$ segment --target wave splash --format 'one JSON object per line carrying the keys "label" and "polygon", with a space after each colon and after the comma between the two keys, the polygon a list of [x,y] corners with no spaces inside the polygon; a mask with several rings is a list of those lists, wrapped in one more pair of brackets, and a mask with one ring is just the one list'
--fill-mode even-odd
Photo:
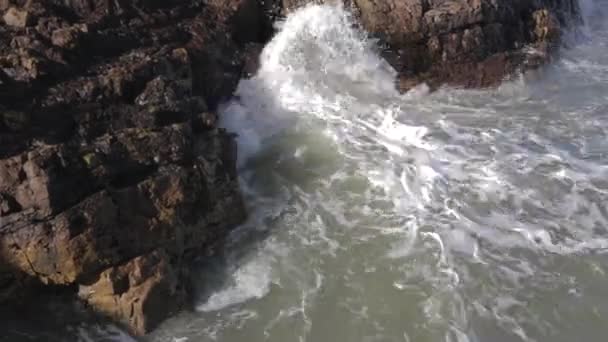
{"label": "wave splash", "polygon": [[[362,317],[368,329],[406,337],[401,320],[376,305],[392,295],[395,302],[420,310],[406,327],[435,341],[439,330],[445,340],[476,340],[470,329],[481,321],[490,320],[496,335],[485,337],[501,339],[500,330],[527,342],[560,324],[528,311],[526,293],[545,293],[549,281],[556,288],[579,291],[571,280],[554,279],[555,266],[567,261],[595,269],[598,265],[587,256],[605,252],[608,247],[608,183],[608,120],[604,114],[608,104],[608,61],[606,56],[608,37],[592,28],[594,42],[566,52],[541,81],[510,81],[497,89],[474,91],[443,89],[430,94],[424,85],[402,95],[394,89],[395,72],[374,50],[374,43],[356,28],[349,13],[340,7],[310,5],[291,14],[262,53],[260,69],[253,78],[240,81],[234,100],[222,107],[221,124],[238,135],[242,181],[252,213],[250,222],[235,232],[234,241],[258,232],[272,237],[256,245],[256,252],[239,260],[227,286],[203,300],[199,310],[241,317],[238,303],[255,312],[251,324],[265,320],[268,337],[284,323],[298,321],[296,332],[303,340],[316,334],[313,314],[329,303],[344,305],[352,321]],[[389,286],[380,298],[370,295],[378,282]],[[340,294],[324,295],[324,286],[342,286]],[[278,315],[268,308],[269,302],[280,309]]]}

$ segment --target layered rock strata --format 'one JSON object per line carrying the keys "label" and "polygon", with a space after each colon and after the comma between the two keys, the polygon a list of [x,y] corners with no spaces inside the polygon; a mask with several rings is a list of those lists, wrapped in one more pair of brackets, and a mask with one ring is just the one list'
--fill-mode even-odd
{"label": "layered rock strata", "polygon": [[[188,303],[188,264],[246,218],[236,176],[236,146],[232,135],[217,127],[216,106],[229,98],[239,79],[254,72],[261,45],[271,36],[271,23],[308,0],[173,0],[0,0],[0,300],[16,300],[30,284],[48,284],[77,290],[79,297],[95,310],[122,323],[136,334],[143,334]],[[423,81],[434,87],[443,84],[471,87],[493,86],[517,70],[538,66],[550,58],[564,28],[580,20],[576,0],[354,0],[346,2],[373,37],[379,38],[385,56],[400,73],[399,84],[403,91]]]}
{"label": "layered rock strata", "polygon": [[256,1],[220,0],[204,3],[200,1],[0,1],[3,21],[0,31],[0,225],[0,285],[5,298],[32,281],[78,288],[80,297],[96,310],[115,319],[141,335],[187,303],[187,263],[246,218],[236,176],[236,145],[232,135],[217,127],[216,104],[228,98],[242,74],[247,46],[263,40],[262,12]]}

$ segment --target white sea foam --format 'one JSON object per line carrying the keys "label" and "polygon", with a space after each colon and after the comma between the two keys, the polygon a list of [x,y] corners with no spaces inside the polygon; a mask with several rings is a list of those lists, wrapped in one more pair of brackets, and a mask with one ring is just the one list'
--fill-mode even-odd
{"label": "white sea foam", "polygon": [[[260,68],[255,77],[240,82],[234,100],[222,108],[222,125],[239,134],[241,164],[278,143],[275,137],[305,130],[317,130],[314,134],[327,136],[335,145],[320,147],[336,150],[343,159],[333,179],[339,180],[347,170],[355,170],[383,193],[365,194],[364,201],[385,200],[393,203],[388,216],[415,217],[402,227],[405,251],[391,250],[390,257],[408,256],[421,226],[432,225],[438,231],[423,233],[439,242],[442,264],[453,250],[479,259],[479,239],[507,248],[520,247],[545,249],[558,253],[572,253],[588,248],[604,248],[608,241],[593,235],[593,226],[607,221],[598,214],[587,220],[575,211],[574,203],[590,204],[580,192],[563,193],[564,202],[554,197],[572,182],[588,179],[589,173],[599,173],[598,165],[585,161],[554,145],[552,139],[563,133],[558,125],[549,136],[542,126],[530,126],[538,107],[534,86],[519,82],[503,85],[490,97],[486,91],[441,90],[431,95],[423,85],[402,96],[394,89],[395,72],[376,53],[364,34],[355,28],[348,13],[339,7],[309,5],[293,13],[280,26],[280,31],[264,49],[260,58]],[[246,266],[237,277],[253,283],[233,286],[214,294],[202,308],[211,309],[267,294],[268,278],[249,279]],[[315,201],[324,201],[341,225],[356,225],[362,219],[345,219],[347,205],[323,190],[312,195],[295,183],[293,189],[310,211]],[[341,243],[325,228],[330,224],[317,215],[307,215],[311,228],[298,239],[308,245],[324,245],[334,257]],[[589,73],[601,78],[604,65],[599,62],[564,58],[563,67],[580,76]],[[282,163],[294,157],[302,163],[303,156],[320,148],[303,143],[277,158]],[[556,226],[550,220],[576,221],[578,226],[570,236],[555,238]],[[551,178],[531,182],[546,167]],[[516,108],[508,118],[499,112],[512,107]],[[549,216],[539,220],[527,219],[539,213]],[[577,129],[587,129],[577,122]]]}
{"label": "white sea foam", "polygon": [[[246,260],[240,260],[224,286],[197,307],[202,311],[222,312],[233,305],[247,306],[259,313],[245,320],[264,320],[264,337],[269,339],[286,324],[294,326],[293,335],[302,340],[315,335],[314,308],[325,300],[345,300],[354,308],[366,308],[371,329],[381,336],[391,323],[371,322],[374,314],[382,316],[386,307],[378,308],[365,290],[375,291],[368,276],[405,296],[420,287],[418,306],[427,314],[428,324],[445,328],[445,340],[478,340],[468,332],[471,317],[465,302],[473,307],[501,296],[513,306],[490,309],[487,318],[522,341],[531,340],[521,317],[508,310],[523,308],[513,293],[527,285],[538,291],[535,277],[546,273],[537,257],[550,255],[569,257],[608,249],[608,235],[601,232],[608,222],[605,206],[608,192],[601,179],[607,174],[606,146],[608,122],[605,118],[608,64],[591,44],[564,53],[555,73],[547,73],[548,82],[529,82],[521,78],[491,90],[459,90],[443,88],[431,94],[424,84],[403,95],[394,90],[395,72],[378,55],[367,37],[355,28],[349,14],[340,7],[309,5],[289,15],[260,57],[260,70],[250,79],[240,81],[234,100],[222,107],[221,125],[238,134],[241,174],[253,217],[244,229],[268,232],[288,251],[277,254],[278,244],[267,244]],[[324,287],[342,286],[331,298],[323,297]],[[292,295],[288,298],[273,294],[272,284]],[[270,303],[281,307],[264,315],[263,310]],[[596,11],[585,2],[584,13]],[[466,291],[474,291],[476,298],[467,297]]]}
{"label": "white sea foam", "polygon": [[137,341],[126,333],[115,326],[110,324],[103,326],[99,325],[76,327],[77,335],[77,342],[96,342],[100,341],[109,342],[133,342]]}
{"label": "white sea foam", "polygon": [[270,270],[268,265],[255,263],[251,263],[240,269],[235,273],[234,278],[236,284],[213,294],[206,303],[198,306],[197,309],[203,311],[213,311],[223,308],[255,298],[260,298],[266,294],[269,290],[270,282],[268,278]]}
{"label": "white sea foam", "polygon": [[270,290],[272,271],[271,265],[272,259],[270,255],[258,255],[236,269],[229,280],[231,284],[221,290],[214,293],[203,303],[197,306],[197,310],[204,311],[214,311],[253,299],[260,298],[267,294]]}

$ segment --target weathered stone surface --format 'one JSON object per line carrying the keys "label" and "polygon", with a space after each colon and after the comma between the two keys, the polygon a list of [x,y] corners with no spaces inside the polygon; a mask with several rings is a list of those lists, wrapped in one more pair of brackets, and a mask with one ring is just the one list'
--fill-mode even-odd
{"label": "weathered stone surface", "polygon": [[9,0],[0,0],[0,11],[3,11],[9,8],[11,4],[11,1]]}
{"label": "weathered stone surface", "polygon": [[80,288],[81,298],[97,311],[123,323],[136,334],[143,334],[186,303],[188,278],[185,269],[193,258],[225,236],[230,229],[244,220],[245,212],[236,177],[236,145],[232,135],[218,128],[215,110],[218,103],[229,97],[244,71],[246,62],[243,47],[261,41],[263,32],[255,28],[265,19],[257,2],[253,0],[218,0],[206,5],[199,1],[56,1],[50,0],[13,4],[32,18],[0,28],[0,289],[6,299],[28,278],[45,284]]}
{"label": "weathered stone surface", "polygon": [[[232,148],[226,137],[216,141],[209,137],[196,137],[188,124],[175,124],[155,130],[125,129],[114,135],[104,135],[77,153],[64,148],[48,147],[29,155],[10,158],[1,170],[4,179],[15,182],[16,186],[1,189],[4,196],[11,199],[20,210],[4,217],[3,232],[7,238],[2,241],[4,251],[20,251],[8,259],[18,268],[46,283],[59,284],[81,283],[103,269],[160,247],[177,256],[188,250],[203,246],[217,238],[219,232],[214,228],[224,229],[238,223],[243,217],[243,211],[232,169],[233,161],[223,159],[227,150]],[[22,226],[24,220],[30,221],[25,230]],[[16,163],[25,160],[20,169]],[[61,156],[74,158],[60,160]]]}
{"label": "weathered stone surface", "polygon": [[16,7],[12,7],[4,14],[3,19],[6,25],[15,27],[22,28],[26,27],[31,21],[31,14],[27,12],[29,11],[17,9]]}
{"label": "weathered stone surface", "polygon": [[92,285],[81,285],[78,295],[97,311],[111,317],[117,317],[121,319],[125,326],[129,327],[134,334],[140,335],[145,333],[157,325],[169,314],[179,309],[176,303],[183,302],[186,296],[185,289],[179,287],[178,276],[170,263],[168,255],[161,251],[155,251],[133,259],[125,264],[110,268],[101,273]]}
{"label": "weathered stone surface", "polygon": [[72,49],[76,47],[80,38],[88,31],[87,25],[84,24],[80,25],[76,25],[71,27],[65,28],[59,28],[53,31],[51,36],[51,40],[53,44],[59,47],[68,49]]}
{"label": "weathered stone surface", "polygon": [[[404,91],[421,82],[425,82],[434,87],[444,84],[469,87],[481,87],[495,85],[516,71],[539,65],[551,57],[550,50],[558,44],[562,28],[580,20],[577,0],[514,0],[508,1],[492,0],[339,0],[355,11],[363,27],[387,46],[386,57],[400,74],[399,85]],[[278,0],[267,6],[277,12],[286,13],[306,3],[331,2],[336,0]],[[539,52],[530,56],[523,51],[524,46],[535,48]]]}

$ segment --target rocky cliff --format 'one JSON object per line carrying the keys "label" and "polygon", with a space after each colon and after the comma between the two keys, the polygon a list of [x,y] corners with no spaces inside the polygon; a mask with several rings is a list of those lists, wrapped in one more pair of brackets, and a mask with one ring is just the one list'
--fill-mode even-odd
{"label": "rocky cliff", "polygon": [[[188,262],[205,251],[246,217],[236,178],[236,144],[231,134],[217,127],[216,105],[229,98],[239,79],[254,69],[261,44],[271,36],[271,22],[308,1],[214,0],[0,0],[0,225],[0,295],[14,301],[31,284],[57,285],[71,289],[93,309],[122,323],[141,335],[188,302]],[[559,42],[561,29],[579,18],[576,0],[355,0],[345,3],[357,14],[363,27],[380,40],[385,56],[401,74],[399,84],[405,90],[420,82],[476,87],[493,85],[520,68],[533,67],[547,60]]]}
{"label": "rocky cliff", "polygon": [[215,108],[220,101],[229,98],[241,74],[249,44],[264,40],[262,13],[255,1],[217,1],[204,4],[200,1],[45,1],[0,1],[3,21],[0,32],[0,256],[2,260],[4,295],[9,295],[11,289],[19,291],[24,281],[34,280],[47,284],[77,287],[81,298],[97,311],[122,321],[136,333],[143,333],[184,304],[187,296],[187,268],[182,266],[246,217],[235,173],[236,147],[233,136],[217,127]]}

